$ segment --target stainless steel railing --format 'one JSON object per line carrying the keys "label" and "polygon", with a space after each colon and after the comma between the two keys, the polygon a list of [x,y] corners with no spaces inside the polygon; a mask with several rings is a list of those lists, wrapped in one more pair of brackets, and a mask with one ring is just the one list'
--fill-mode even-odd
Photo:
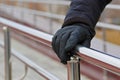
{"label": "stainless steel railing", "polygon": [[[51,18],[59,19],[63,20],[65,16],[63,15],[54,14],[49,12],[44,12],[30,9],[20,7],[14,6],[3,4],[1,4],[1,9],[3,5],[3,8],[9,8],[14,9],[14,8],[18,9],[22,9],[22,12],[29,13],[30,14],[43,16]],[[71,1],[56,1],[52,2],[48,0],[49,1],[44,1],[40,0],[42,1],[33,0],[29,1],[30,0],[17,0],[20,2],[31,2],[35,3],[33,2],[41,3],[50,4],[55,5],[53,4],[62,5],[69,5]],[[100,22],[96,25],[99,27],[106,28],[107,29],[111,29],[120,30],[118,25],[114,25],[102,22]],[[120,5],[111,4],[106,7],[108,9],[115,9],[120,10]]]}
{"label": "stainless steel railing", "polygon": [[[19,10],[21,10],[21,18],[23,18],[22,13],[23,15],[23,12],[27,14],[29,14],[33,15],[33,16],[35,20],[34,21],[33,19],[34,23],[37,23],[35,22],[36,20],[36,16],[35,15],[43,16],[49,18],[63,20],[65,16],[64,15],[52,14],[54,13],[40,11],[29,9],[21,7],[12,6],[3,4],[1,4],[1,8],[2,6],[4,10],[4,8],[8,9],[6,8],[10,9],[13,9],[14,12],[14,9]],[[107,29],[115,30],[120,31],[120,26],[119,25],[111,24],[103,22],[98,22],[96,26],[102,29],[102,39],[103,43],[101,44],[102,46],[102,51],[107,52],[108,52],[108,47],[106,43],[107,40],[106,39],[107,35],[106,37],[107,34],[106,33]],[[52,25],[53,27],[52,23],[51,19],[49,24],[48,22],[49,26],[51,26],[49,31],[50,33],[54,33],[55,31],[54,32]],[[118,7],[117,10],[119,10],[119,5],[118,6],[116,5],[111,4],[110,6],[109,4],[107,8],[109,9],[113,9],[111,8],[114,7],[113,10],[115,8],[116,10],[116,7],[113,6],[117,6]],[[37,24],[33,24],[35,25]]]}
{"label": "stainless steel railing", "polygon": [[[116,75],[120,76],[120,58],[115,57],[101,52],[94,50],[83,47],[79,47],[79,46],[77,47],[78,53],[78,54],[81,60],[84,61],[85,61],[92,64],[93,65],[95,65],[102,68],[115,74]],[[4,25],[8,26],[13,29],[20,31],[26,34],[27,35],[31,36],[38,39],[37,41],[42,40],[44,44],[50,47],[51,39],[52,39],[52,35],[51,35],[35,30],[28,27],[14,22],[6,19],[0,18],[0,23],[4,24]],[[80,77],[78,76],[74,77],[76,76],[72,73],[75,73],[77,75],[79,74],[79,59],[74,57],[75,58],[72,58],[71,62],[67,62],[69,63],[68,73],[69,71],[69,78],[67,79],[71,80],[80,79],[78,78]],[[43,37],[46,36],[48,37]],[[71,75],[71,79],[70,77]],[[76,77],[77,77],[78,77],[77,79]],[[74,78],[76,79],[73,79]]]}
{"label": "stainless steel railing", "polygon": [[[24,8],[16,7],[18,9],[23,9],[24,13],[28,13],[33,12],[30,14],[37,15],[35,14],[42,16],[46,16],[46,17],[58,19],[63,20],[65,16],[64,15],[60,15],[52,14],[48,12],[45,12],[33,10]],[[106,23],[102,22],[98,22],[97,26],[103,29],[103,37],[104,45],[103,43],[104,49],[105,53],[106,51],[106,29],[111,29],[120,31],[118,30],[120,30],[120,26]],[[70,3],[70,1],[57,1],[53,2],[49,1],[42,1],[34,0],[28,1],[30,0],[18,0],[21,2],[34,2],[32,3],[36,2],[48,4],[50,4],[55,5],[53,4],[62,5],[69,5]],[[108,9],[113,9],[120,10],[120,6],[119,5],[115,5],[111,4],[106,7]],[[49,40],[51,40],[51,36],[52,37],[51,35],[49,39],[44,39],[48,42],[49,45]],[[9,6],[9,8],[15,8],[15,6]],[[36,37],[40,37],[44,38],[45,37],[39,36]],[[4,5],[4,9],[5,7],[7,5]],[[26,32],[24,33],[30,33],[28,32],[30,31]],[[117,70],[119,71],[119,67]],[[21,30],[23,29],[18,29]],[[38,33],[39,35],[39,32]]]}
{"label": "stainless steel railing", "polygon": [[[39,3],[51,4],[54,5],[52,4],[61,5],[65,5],[69,6],[71,2],[72,1],[66,1],[60,0],[62,1],[53,0],[55,1],[45,0],[47,1],[42,0],[38,1],[39,0],[18,0],[18,2],[26,2]],[[120,5],[114,4],[110,4],[105,8],[111,9],[115,9],[120,10]],[[3,0],[3,2],[4,2],[4,1]]]}
{"label": "stainless steel railing", "polygon": [[4,45],[1,41],[0,44],[0,46],[4,48],[5,52],[5,80],[12,80],[12,70],[11,72],[12,68],[11,64],[12,66],[11,62],[12,64],[11,59],[11,55],[15,56],[15,57],[25,64],[25,73],[21,79],[19,80],[23,80],[26,76],[28,71],[28,67],[35,71],[37,73],[41,76],[45,78],[47,80],[59,80],[59,79],[47,71],[41,67],[37,65],[33,62],[24,56],[20,53],[16,51],[13,49],[11,49],[10,42],[11,44],[10,40],[10,36],[9,32],[10,32],[8,27],[3,27],[4,33]]}
{"label": "stainless steel railing", "polygon": [[74,56],[70,58],[72,59],[71,60],[67,62],[67,63],[68,69],[67,67],[68,71],[68,80],[81,80],[80,73],[80,60],[79,56]]}
{"label": "stainless steel railing", "polygon": [[71,1],[67,1],[61,0],[62,1],[55,0],[53,1],[49,0],[43,1],[45,0],[38,0],[40,1],[36,0],[18,0],[18,2],[26,2],[39,3],[51,4],[64,5],[68,5],[72,2]]}

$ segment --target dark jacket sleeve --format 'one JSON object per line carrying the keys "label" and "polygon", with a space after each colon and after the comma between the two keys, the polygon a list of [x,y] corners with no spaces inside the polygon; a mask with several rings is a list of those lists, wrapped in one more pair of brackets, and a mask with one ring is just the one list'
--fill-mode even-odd
{"label": "dark jacket sleeve", "polygon": [[101,14],[105,7],[111,0],[72,0],[69,11],[68,12],[65,19],[62,27],[63,27],[74,24],[79,23],[85,24],[89,26],[89,27],[86,28],[89,29],[90,33],[91,33],[92,37],[96,34],[95,33],[94,29],[97,22]]}

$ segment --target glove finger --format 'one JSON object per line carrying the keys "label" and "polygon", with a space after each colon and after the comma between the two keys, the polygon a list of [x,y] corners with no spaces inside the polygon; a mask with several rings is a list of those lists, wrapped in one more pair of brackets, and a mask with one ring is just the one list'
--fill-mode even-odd
{"label": "glove finger", "polygon": [[57,54],[58,52],[59,54],[60,42],[61,37],[62,39],[62,35],[63,35],[67,32],[68,33],[72,30],[66,30],[60,29],[60,31],[59,29],[53,38],[53,43],[52,41],[53,48]]}
{"label": "glove finger", "polygon": [[72,32],[66,44],[65,50],[69,52],[70,51],[74,49],[77,44],[85,40],[86,35],[82,33],[80,34],[79,30]]}
{"label": "glove finger", "polygon": [[60,52],[59,54],[60,46],[60,42],[62,41],[60,41],[64,33],[60,34],[59,34],[56,39],[55,42],[55,46],[54,46],[56,53],[58,56],[59,58],[60,56]]}
{"label": "glove finger", "polygon": [[61,38],[58,38],[62,36],[60,36],[61,34],[60,35],[61,29],[59,29],[55,34],[53,38],[52,39],[52,47],[56,54],[57,52],[58,54],[58,51],[57,47],[60,47],[55,45],[59,44],[59,41],[57,41]]}
{"label": "glove finger", "polygon": [[54,36],[52,39],[52,48],[55,52],[56,53],[57,52],[55,48],[55,44],[57,36]]}
{"label": "glove finger", "polygon": [[65,50],[65,46],[68,39],[71,33],[71,31],[67,31],[62,37],[60,41],[60,48],[59,52],[61,61],[62,63],[66,64],[68,59],[69,59],[69,57]]}

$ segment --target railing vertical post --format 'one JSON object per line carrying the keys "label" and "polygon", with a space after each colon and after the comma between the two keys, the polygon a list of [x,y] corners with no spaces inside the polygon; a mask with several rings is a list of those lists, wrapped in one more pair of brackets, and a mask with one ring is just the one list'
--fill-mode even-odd
{"label": "railing vertical post", "polygon": [[103,70],[103,80],[108,80],[107,73],[107,71],[105,70]]}
{"label": "railing vertical post", "polygon": [[10,60],[11,56],[10,51],[11,53],[10,46],[10,39],[9,28],[7,27],[3,27],[4,33],[4,43],[5,57],[5,80],[12,80],[12,76],[11,67],[11,61]]}
{"label": "railing vertical post", "polygon": [[68,80],[80,80],[80,61],[79,57],[74,56],[73,58],[72,56],[70,62],[69,60],[67,65],[68,67]]}
{"label": "railing vertical post", "polygon": [[[53,24],[52,17],[51,17],[49,22],[50,30],[51,35],[53,32]],[[49,4],[49,10],[50,14],[52,14],[52,6],[53,5]],[[52,16],[53,15],[51,15],[51,16]]]}
{"label": "railing vertical post", "polygon": [[[35,27],[36,29],[37,27],[37,15],[36,14],[32,14],[33,16],[33,20],[34,20],[33,24]],[[34,9],[37,10],[37,6],[35,5],[34,4]]]}
{"label": "railing vertical post", "polygon": [[107,52],[106,39],[106,29],[105,28],[101,29],[103,30],[103,37],[102,35],[103,41],[103,51],[106,52]]}

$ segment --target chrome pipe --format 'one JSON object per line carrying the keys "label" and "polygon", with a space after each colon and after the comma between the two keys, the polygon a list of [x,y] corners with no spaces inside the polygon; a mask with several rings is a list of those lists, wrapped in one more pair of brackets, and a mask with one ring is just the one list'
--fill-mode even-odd
{"label": "chrome pipe", "polygon": [[68,80],[80,80],[80,58],[76,56],[71,57],[71,58],[70,62],[69,60],[67,65],[68,67]]}
{"label": "chrome pipe", "polygon": [[102,33],[103,31],[102,35],[103,45],[103,51],[106,52],[107,52],[107,48],[106,39],[106,29],[104,28],[102,28]]}
{"label": "chrome pipe", "polygon": [[103,70],[103,80],[108,80],[108,75],[107,77],[108,73],[106,70]]}
{"label": "chrome pipe", "polygon": [[22,76],[20,80],[24,80],[27,75],[28,71],[28,67],[29,66],[25,65],[25,72]]}
{"label": "chrome pipe", "polygon": [[10,41],[10,37],[9,28],[7,27],[3,27],[4,35],[4,43],[5,57],[5,80],[12,80],[12,76],[11,65],[11,61],[10,60],[11,56],[11,52]]}

